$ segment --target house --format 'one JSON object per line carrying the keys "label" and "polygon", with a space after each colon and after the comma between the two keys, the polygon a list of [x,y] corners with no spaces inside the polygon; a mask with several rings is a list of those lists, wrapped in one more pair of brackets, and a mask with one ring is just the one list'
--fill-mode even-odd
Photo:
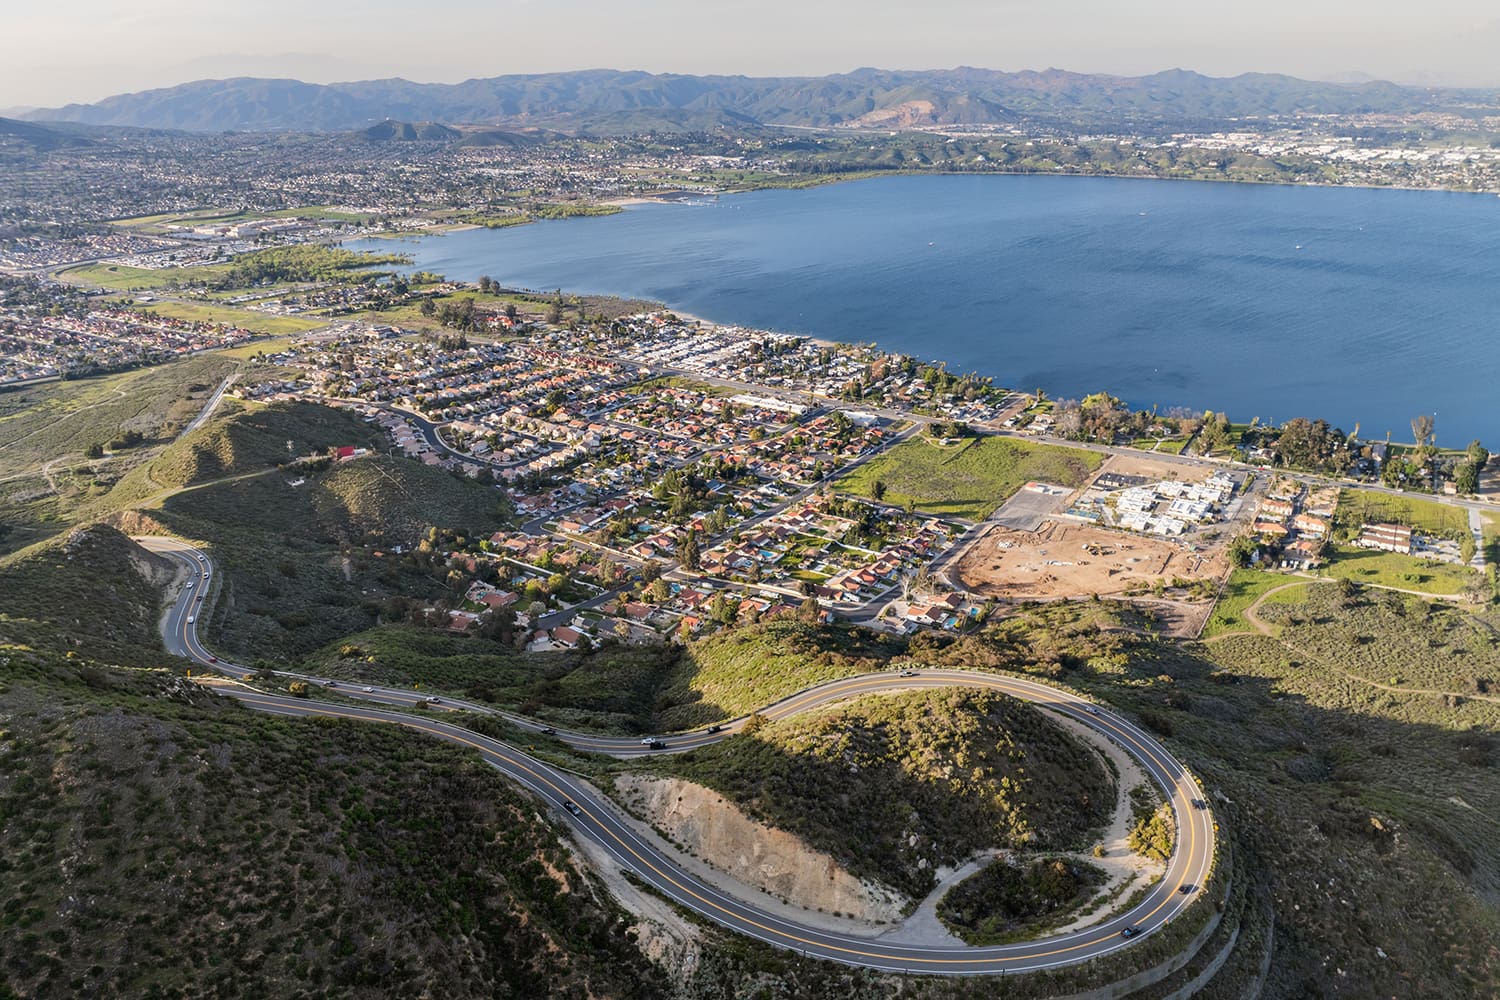
{"label": "house", "polygon": [[1307,513],[1300,513],[1294,519],[1292,524],[1299,534],[1315,538],[1320,538],[1327,534],[1328,524],[1323,518]]}
{"label": "house", "polygon": [[582,637],[578,631],[568,626],[558,626],[552,630],[551,637],[553,641],[565,648],[575,648]]}
{"label": "house", "polygon": [[1367,524],[1362,525],[1361,535],[1354,543],[1361,547],[1410,555],[1412,549],[1412,529],[1408,526],[1387,523]]}
{"label": "house", "polygon": [[1293,515],[1295,508],[1292,502],[1286,500],[1266,499],[1260,506],[1260,515],[1281,519],[1288,518]]}
{"label": "house", "polygon": [[492,610],[500,610],[513,604],[519,600],[519,594],[512,592],[492,591],[480,597],[478,601]]}
{"label": "house", "polygon": [[1304,570],[1316,568],[1322,561],[1321,554],[1322,548],[1321,543],[1310,539],[1300,539],[1291,543],[1284,548],[1282,554],[1282,564],[1285,568]]}

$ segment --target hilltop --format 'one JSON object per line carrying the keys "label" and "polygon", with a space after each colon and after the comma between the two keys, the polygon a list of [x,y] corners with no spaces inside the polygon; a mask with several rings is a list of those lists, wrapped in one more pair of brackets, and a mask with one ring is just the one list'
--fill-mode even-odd
{"label": "hilltop", "polygon": [[160,589],[176,572],[168,560],[146,551],[118,530],[103,524],[91,524],[36,544],[0,559],[0,592],[6,596],[0,607],[0,650],[20,654],[40,650],[63,650],[68,655],[132,665],[160,665],[166,655],[157,630]]}
{"label": "hilltop", "polygon": [[401,596],[420,601],[448,598],[445,538],[455,544],[471,532],[487,535],[502,526],[508,509],[495,488],[402,458],[373,456],[314,470],[266,474],[185,491],[170,498],[148,516],[163,530],[209,543],[215,562],[222,567],[220,599],[215,603],[208,627],[212,642],[230,653],[260,656],[296,655],[372,625],[386,608],[385,598]]}
{"label": "hilltop", "polygon": [[338,447],[379,449],[386,443],[379,431],[348,411],[306,402],[280,402],[268,405],[225,401],[212,420],[172,443],[150,465],[150,479],[165,487],[185,486],[228,476],[271,468],[297,458],[325,454]]}
{"label": "hilltop", "polygon": [[386,141],[411,142],[417,141],[440,142],[452,141],[460,138],[461,133],[457,130],[435,122],[421,122],[415,123],[387,120],[363,130],[360,134],[366,139],[373,142]]}
{"label": "hilltop", "polygon": [[1082,850],[1092,830],[1107,822],[1115,803],[1113,779],[1099,756],[1033,707],[995,692],[948,690],[868,697],[758,727],[712,746],[662,761],[654,769],[714,788],[758,819],[792,833],[843,862],[854,875],[872,878],[917,897],[932,887],[934,868],[955,865],[984,847]]}
{"label": "hilltop", "polygon": [[1246,74],[1225,80],[1178,69],[1136,78],[1053,70],[1010,73],[969,67],[912,72],[869,68],[821,77],[693,76],[607,69],[473,79],[455,84],[427,84],[395,79],[320,85],[285,79],[239,78],[201,81],[25,114],[27,120],[200,130],[364,130],[370,121],[416,122],[481,123],[596,131],[703,130],[770,125],[878,128],[915,128],[961,124],[1029,125],[1065,129],[1106,125],[1148,132],[1229,123],[1243,117],[1438,112],[1477,117],[1498,103],[1495,92],[1406,87],[1383,82],[1352,84],[1314,82],[1275,74]]}

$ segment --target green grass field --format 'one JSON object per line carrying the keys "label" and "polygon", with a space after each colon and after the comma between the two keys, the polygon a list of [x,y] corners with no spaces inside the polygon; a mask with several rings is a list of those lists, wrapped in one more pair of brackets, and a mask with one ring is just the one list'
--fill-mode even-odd
{"label": "green grass field", "polygon": [[[1245,611],[1267,592],[1281,586],[1299,582],[1283,575],[1251,569],[1236,569],[1231,575],[1222,596],[1202,633],[1205,639],[1224,633],[1249,631],[1254,628],[1244,616]],[[1268,599],[1281,603],[1295,603],[1305,598],[1306,586],[1305,580],[1302,586],[1294,586]]]}
{"label": "green grass field", "polygon": [[1476,578],[1476,572],[1470,568],[1420,557],[1363,549],[1351,546],[1336,545],[1332,549],[1332,557],[1322,573],[1335,578],[1346,578],[1360,583],[1446,596],[1460,595]]}
{"label": "green grass field", "polygon": [[1028,481],[1042,481],[1072,487],[1080,486],[1103,461],[1103,455],[1091,451],[1017,441],[998,437],[982,437],[944,446],[920,437],[905,441],[839,480],[836,489],[871,497],[876,480],[885,482],[885,501],[900,504],[910,501],[918,509],[946,516],[983,520]]}
{"label": "green grass field", "polygon": [[206,209],[188,212],[174,212],[116,220],[109,223],[120,228],[165,232],[168,225],[207,225],[251,219],[276,218],[295,218],[367,224],[377,218],[375,214],[345,212],[326,206],[308,206],[299,208],[277,210],[266,212],[253,212],[242,209],[236,210]]}
{"label": "green grass field", "polygon": [[278,335],[305,332],[325,326],[327,321],[307,317],[274,315],[222,306],[195,303],[173,302],[154,302],[140,308],[142,312],[189,321],[219,323],[270,335]]}
{"label": "green grass field", "polygon": [[1465,509],[1412,495],[1392,495],[1356,489],[1344,489],[1341,494],[1336,520],[1337,527],[1350,533],[1347,537],[1357,537],[1361,523],[1389,522],[1407,525],[1421,533],[1457,539],[1470,532]]}
{"label": "green grass field", "polygon": [[1189,442],[1189,438],[1169,438],[1160,440],[1158,445],[1158,438],[1148,437],[1134,439],[1132,447],[1145,451],[1168,454],[1181,454]]}
{"label": "green grass field", "polygon": [[257,356],[274,354],[296,343],[300,338],[293,336],[285,336],[258,340],[236,347],[223,349],[214,353],[220,357],[238,359],[249,359]]}
{"label": "green grass field", "polygon": [[60,273],[58,277],[71,282],[121,291],[155,290],[188,281],[199,280],[220,273],[225,269],[225,265],[207,265],[189,268],[177,267],[158,269],[144,269],[115,264],[96,263],[68,269]]}

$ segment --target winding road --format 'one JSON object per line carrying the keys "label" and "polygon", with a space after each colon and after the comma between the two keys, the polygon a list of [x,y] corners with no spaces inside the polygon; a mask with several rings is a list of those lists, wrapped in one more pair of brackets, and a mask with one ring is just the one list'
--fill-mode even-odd
{"label": "winding road", "polygon": [[[1165,926],[1191,905],[1212,871],[1217,831],[1212,812],[1194,805],[1205,796],[1194,777],[1153,738],[1130,721],[1066,690],[1015,677],[954,670],[921,670],[867,674],[836,680],[801,691],[763,709],[759,714],[772,720],[859,695],[885,691],[958,686],[996,690],[1092,727],[1136,757],[1167,796],[1177,816],[1177,843],[1166,873],[1133,908],[1084,929],[1030,941],[993,947],[902,944],[818,929],[762,910],[685,873],[673,858],[674,846],[625,822],[600,792],[581,778],[503,742],[436,718],[391,710],[423,703],[430,709],[457,709],[500,715],[529,730],[543,732],[540,723],[448,698],[433,704],[424,693],[290,675],[372,704],[368,706],[322,702],[226,685],[212,689],[258,710],[289,716],[318,716],[403,725],[476,751],[488,763],[547,802],[574,827],[577,835],[599,842],[629,870],[663,896],[732,931],[808,956],[889,972],[952,975],[998,975],[1043,970],[1097,958],[1127,947]],[[249,677],[255,670],[219,660],[198,641],[196,618],[215,573],[203,553],[186,543],[166,538],[140,538],[140,543],[186,567],[193,585],[184,586],[165,616],[161,628],[169,651],[233,677]],[[627,757],[654,754],[637,739],[558,732],[548,734],[578,750]],[[726,723],[719,732],[698,731],[662,737],[671,752],[708,745],[740,730],[746,719]],[[1132,939],[1121,933],[1134,927]]]}

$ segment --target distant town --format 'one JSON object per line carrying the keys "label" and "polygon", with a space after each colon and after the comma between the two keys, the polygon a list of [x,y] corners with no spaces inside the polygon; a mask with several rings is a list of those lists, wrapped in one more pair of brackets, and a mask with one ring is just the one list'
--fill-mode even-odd
{"label": "distant town", "polygon": [[[230,393],[254,401],[301,399],[352,407],[385,430],[391,450],[504,490],[519,524],[454,554],[468,570],[491,564],[443,626],[462,632],[501,608],[527,626],[533,648],[697,634],[748,616],[790,614],[860,621],[893,630],[975,628],[999,601],[1117,594],[1150,601],[1181,635],[1200,631],[1231,562],[1317,572],[1342,543],[1485,570],[1483,521],[1421,532],[1383,508],[1352,524],[1339,516],[1341,488],[1466,496],[1482,507],[1497,490],[1484,447],[1442,451],[1414,420],[1412,444],[1361,440],[1317,420],[1237,424],[1216,413],[1133,411],[1104,391],[1075,401],[996,387],[991,380],[876,348],[709,325],[653,305],[457,282],[417,271],[402,254],[355,254],[336,245],[351,238],[604,213],[630,197],[680,198],[821,179],[812,161],[855,169],[846,137],[800,140],[797,157],[767,137],[656,136],[473,146],[297,136],[271,150],[265,136],[173,135],[56,150],[20,161],[4,182],[19,209],[0,231],[0,387],[103,374],[231,347],[260,359]],[[1010,150],[1028,170],[1190,176],[1267,180],[1306,169],[1320,182],[1466,188],[1500,187],[1500,150],[1488,145],[1371,142],[1372,121],[1355,119],[1138,139],[1027,135],[995,127],[933,127],[945,150]],[[965,507],[881,471],[960,459],[992,439],[1068,447],[1088,459],[1047,480],[1057,463],[1029,453],[1004,460],[1038,474],[991,484]],[[164,154],[178,165],[167,175],[154,166]],[[891,143],[928,141],[904,132]]]}

